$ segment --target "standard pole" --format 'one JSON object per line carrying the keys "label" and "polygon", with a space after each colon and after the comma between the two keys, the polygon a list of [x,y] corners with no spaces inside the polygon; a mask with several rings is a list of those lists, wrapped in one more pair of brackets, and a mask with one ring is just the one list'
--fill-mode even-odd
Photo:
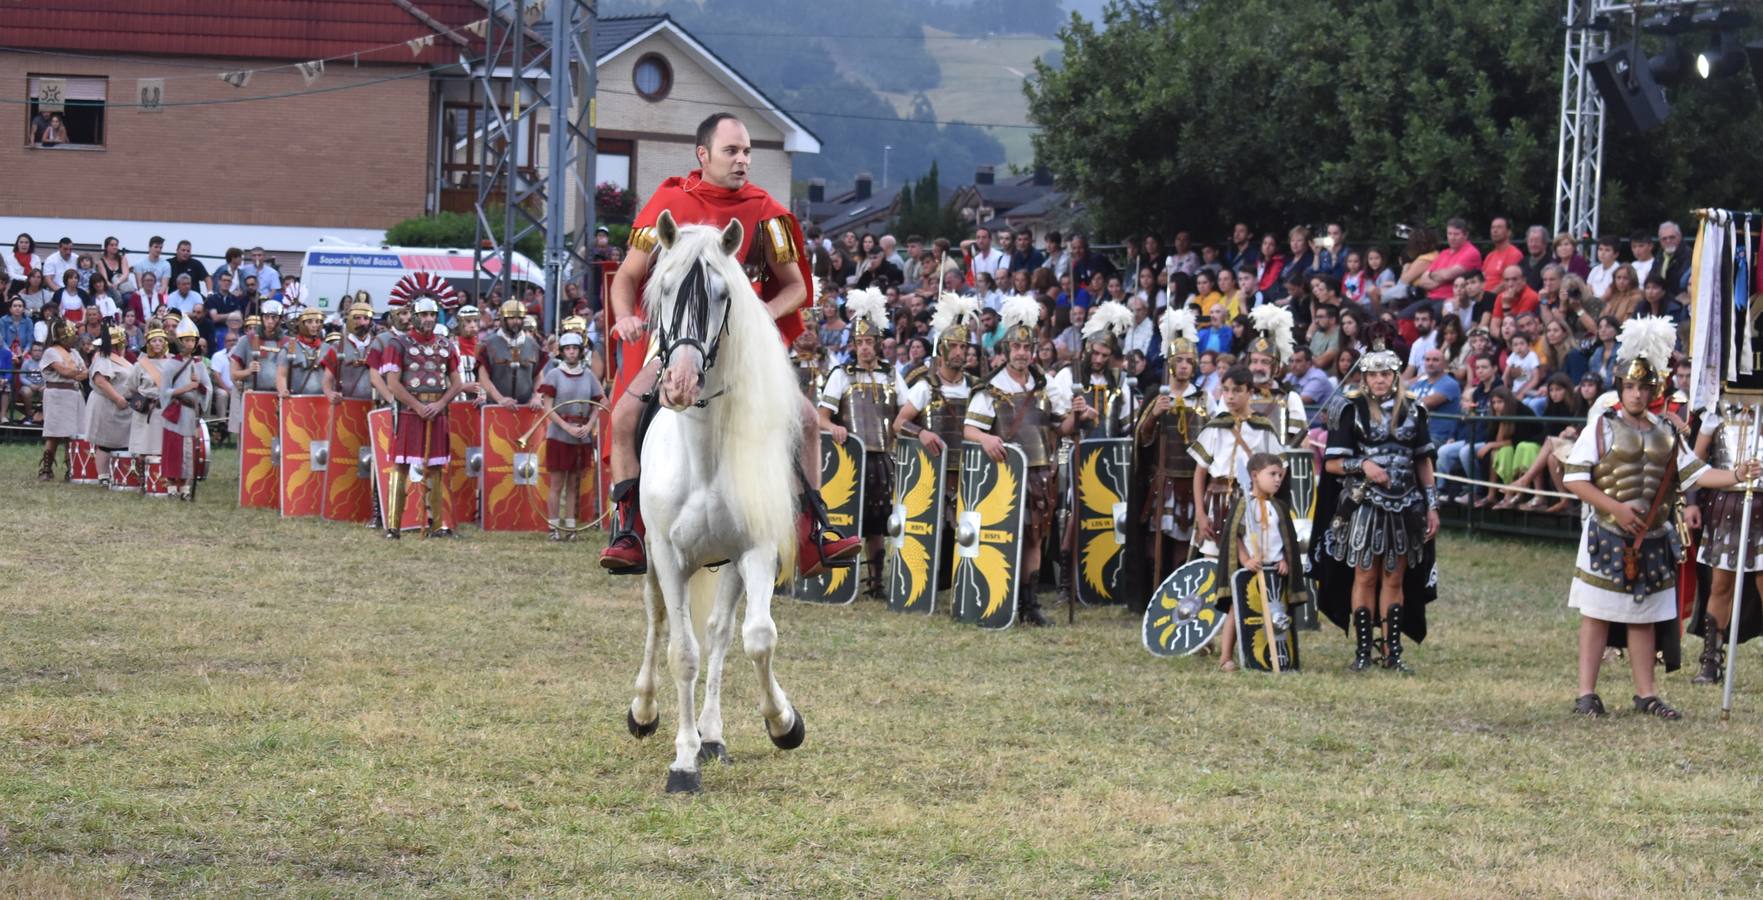
{"label": "standard pole", "polygon": [[[1722,721],[1729,720],[1732,705],[1739,625],[1746,572],[1746,557],[1750,550],[1750,508],[1754,495],[1755,479],[1745,481],[1744,497],[1740,512],[1741,524],[1732,602],[1729,614],[1729,632],[1727,646],[1727,663],[1724,681],[1721,717]],[[1747,407],[1744,412],[1745,427],[1750,430],[1750,439],[1741,441],[1741,448],[1753,451],[1757,432],[1757,407]],[[1736,460],[1742,464],[1748,460]]]}

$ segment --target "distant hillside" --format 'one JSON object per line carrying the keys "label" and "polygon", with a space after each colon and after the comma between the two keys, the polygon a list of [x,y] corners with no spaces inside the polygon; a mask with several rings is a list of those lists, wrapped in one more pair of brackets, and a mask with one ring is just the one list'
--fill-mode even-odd
{"label": "distant hillside", "polygon": [[[1011,126],[1028,124],[1026,100],[1022,91],[1022,80],[1033,71],[1033,61],[1060,47],[1055,39],[1029,35],[995,35],[982,39],[954,39],[950,33],[926,25],[926,48],[942,70],[940,85],[925,92],[940,119]],[[1018,127],[998,127],[984,129],[1005,147],[1004,163],[1026,166],[1032,164],[1031,129]],[[911,112],[917,93],[879,91],[903,116]]]}

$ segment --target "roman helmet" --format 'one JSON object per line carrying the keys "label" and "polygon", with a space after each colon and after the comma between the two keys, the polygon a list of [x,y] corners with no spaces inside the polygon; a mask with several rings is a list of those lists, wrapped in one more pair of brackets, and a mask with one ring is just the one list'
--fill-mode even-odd
{"label": "roman helmet", "polygon": [[1000,342],[1006,344],[1022,342],[1033,344],[1037,339],[1037,331],[1042,312],[1042,308],[1038,300],[1029,295],[1017,295],[1004,299],[1000,313],[1000,318],[1004,328]]}
{"label": "roman helmet", "polygon": [[1193,310],[1184,306],[1167,309],[1159,322],[1163,345],[1164,355],[1170,362],[1183,355],[1193,361],[1198,361],[1198,344],[1197,321]]}
{"label": "roman helmet", "polygon": [[950,348],[957,346],[971,346],[977,342],[980,301],[975,297],[966,297],[948,292],[940,293],[931,321],[931,331],[937,335],[936,349],[939,356],[946,358]]}
{"label": "roman helmet", "polygon": [[78,337],[78,326],[64,318],[57,321],[54,327],[53,343],[66,347],[71,347],[76,344]]}
{"label": "roman helmet", "polygon": [[886,298],[882,292],[873,288],[852,290],[847,296],[846,307],[850,314],[851,328],[850,336],[853,341],[863,338],[879,341],[889,326]]}
{"label": "roman helmet", "polygon": [[585,347],[585,338],[582,332],[572,330],[564,332],[560,337],[558,343],[560,352],[562,348],[572,346]]}
{"label": "roman helmet", "polygon": [[1620,332],[1617,353],[1619,380],[1636,382],[1656,390],[1671,378],[1671,356],[1677,339],[1677,329],[1668,317],[1633,316],[1624,323]]}
{"label": "roman helmet", "polygon": [[522,322],[526,318],[527,312],[525,307],[518,299],[510,299],[503,302],[499,308],[500,318],[504,321],[516,320]]}
{"label": "roman helmet", "polygon": [[563,319],[561,323],[561,333],[565,335],[572,333],[585,335],[588,329],[588,320],[584,317],[577,315],[572,315]]}
{"label": "roman helmet", "polygon": [[347,317],[352,317],[356,315],[365,315],[372,319],[375,314],[371,303],[358,298],[347,310]]}
{"label": "roman helmet", "polygon": [[284,315],[285,309],[281,302],[274,300],[266,300],[260,306],[260,312],[262,316],[266,317],[271,315],[280,316]]}
{"label": "roman helmet", "polygon": [[1122,339],[1133,328],[1133,315],[1126,305],[1120,302],[1104,301],[1091,307],[1082,331],[1085,344],[1098,343],[1104,346],[1113,354],[1119,354]]}
{"label": "roman helmet", "polygon": [[1263,304],[1250,311],[1251,327],[1254,335],[1247,348],[1247,354],[1260,353],[1272,357],[1279,366],[1287,364],[1294,350],[1293,334],[1294,322],[1292,313],[1286,308],[1271,304]]}

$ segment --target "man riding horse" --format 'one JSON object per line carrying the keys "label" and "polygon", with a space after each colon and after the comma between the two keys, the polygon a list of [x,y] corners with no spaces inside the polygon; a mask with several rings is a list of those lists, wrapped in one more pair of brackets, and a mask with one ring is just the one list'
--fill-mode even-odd
{"label": "man riding horse", "polygon": [[[645,408],[657,399],[665,406],[694,388],[672,378],[662,383],[660,359],[652,358],[639,299],[657,249],[656,225],[663,210],[681,224],[706,224],[721,229],[732,220],[740,220],[745,242],[736,255],[776,324],[785,348],[804,330],[800,314],[811,281],[802,232],[793,214],[748,179],[752,150],[748,129],[730,113],[715,113],[703,121],[696,132],[697,171],[664,180],[635,220],[627,254],[613,280],[611,294],[614,337],[622,347],[612,418],[611,466],[617,510],[612,541],[600,556],[601,565],[616,574],[640,574],[648,570],[638,509],[639,433]],[[802,487],[797,526],[797,567],[803,578],[818,574],[829,565],[852,559],[861,549],[860,536],[838,536],[825,531],[824,507],[819,496],[819,420],[813,405],[804,396],[786,400],[800,405],[803,435],[796,473]]]}

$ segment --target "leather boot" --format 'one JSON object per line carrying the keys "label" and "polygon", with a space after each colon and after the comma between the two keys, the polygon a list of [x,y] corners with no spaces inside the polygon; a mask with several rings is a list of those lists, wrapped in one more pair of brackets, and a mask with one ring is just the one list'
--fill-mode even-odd
{"label": "leather boot", "polygon": [[384,523],[384,537],[389,540],[401,540],[401,525],[407,498],[406,494],[408,474],[395,467],[388,476],[386,504]]}
{"label": "leather boot", "polygon": [[836,567],[853,559],[862,550],[862,538],[857,536],[840,536],[829,528],[826,507],[817,490],[805,489],[799,498],[800,506],[797,523],[798,546],[796,563],[799,578],[815,577],[831,567]]}
{"label": "leather boot", "polygon": [[1699,658],[1699,668],[1692,680],[1693,684],[1703,685],[1721,683],[1725,664],[1724,633],[1716,624],[1713,617],[1704,615],[1703,649]]}
{"label": "leather boot", "polygon": [[1355,657],[1348,667],[1350,672],[1362,672],[1372,667],[1372,655],[1374,636],[1374,624],[1371,610],[1364,608],[1353,609],[1352,621],[1355,640]]}
{"label": "leather boot", "polygon": [[[1032,585],[1019,589],[1018,606],[1018,618],[1021,623],[1030,627],[1049,627],[1052,623],[1042,612],[1038,599]],[[1033,580],[1033,575],[1028,576]]]}
{"label": "leather boot", "polygon": [[46,447],[41,455],[38,476],[39,481],[47,482],[53,480],[54,454],[53,448]]}
{"label": "leather boot", "polygon": [[1404,662],[1401,638],[1401,625],[1404,609],[1402,604],[1394,604],[1389,609],[1386,620],[1387,634],[1387,654],[1384,664],[1386,668],[1404,674],[1413,674],[1414,670]]}
{"label": "leather boot", "polygon": [[602,552],[599,559],[601,566],[614,574],[645,574],[647,570],[645,550],[642,538],[643,525],[638,504],[638,478],[622,481],[612,487],[611,495],[616,507],[613,518],[613,535],[608,545]]}

